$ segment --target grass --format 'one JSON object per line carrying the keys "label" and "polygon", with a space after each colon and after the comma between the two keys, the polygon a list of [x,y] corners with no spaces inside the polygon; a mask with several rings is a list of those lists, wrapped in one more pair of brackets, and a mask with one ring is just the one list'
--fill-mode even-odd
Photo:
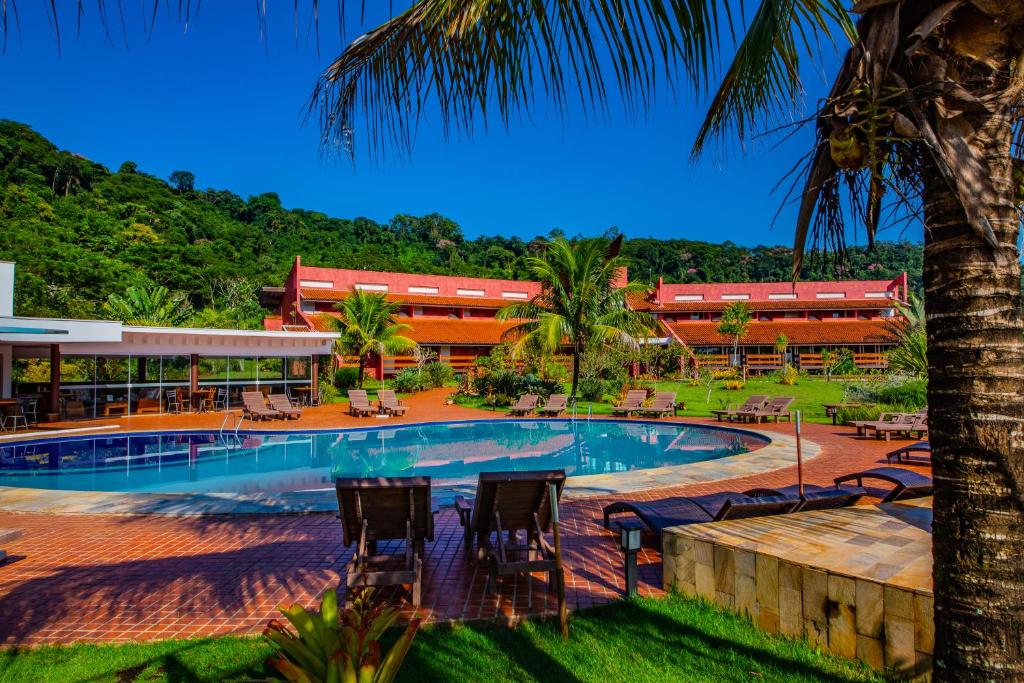
{"label": "grass", "polygon": [[[721,683],[732,681],[879,681],[884,680],[859,663],[824,654],[801,642],[763,633],[746,620],[697,601],[672,596],[664,599],[641,599],[575,612],[570,623],[570,640],[564,643],[552,621],[528,621],[514,630],[485,623],[426,627],[420,631],[397,680],[402,681],[694,681]],[[111,646],[81,645],[0,651],[0,681],[148,681],[239,681],[268,676],[263,664],[272,649],[260,638],[226,637]]]}
{"label": "grass", "polygon": [[[725,390],[723,381],[718,381],[711,394],[711,400],[707,401],[707,389],[703,386],[692,386],[686,380],[666,380],[655,383],[658,391],[676,391],[677,400],[685,402],[686,409],[680,415],[692,417],[711,417],[713,410],[729,405],[739,405],[750,395],[763,394],[771,396],[792,396],[796,399],[791,409],[801,411],[802,419],[809,422],[831,423],[831,419],[825,415],[823,404],[842,402],[845,381],[835,379],[828,383],[824,378],[803,376],[797,384],[792,386],[781,385],[771,377],[751,377],[740,390]],[[587,414],[589,407],[595,415],[607,415],[611,413],[611,403],[591,402],[580,400],[577,407],[578,414]],[[481,397],[460,398],[460,404],[490,410]],[[507,412],[507,408],[497,408],[496,411]]]}

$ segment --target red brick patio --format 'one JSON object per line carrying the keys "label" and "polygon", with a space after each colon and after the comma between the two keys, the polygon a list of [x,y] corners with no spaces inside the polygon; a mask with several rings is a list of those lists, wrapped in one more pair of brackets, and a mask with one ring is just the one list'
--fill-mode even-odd
{"label": "red brick patio", "polygon": [[[9,644],[166,638],[210,634],[259,632],[282,601],[314,605],[325,587],[337,585],[350,552],[343,547],[339,522],[329,514],[181,517],[0,513],[0,527],[23,528],[24,537],[6,547],[12,558],[0,568],[0,642]],[[426,549],[422,613],[431,619],[514,619],[553,611],[554,600],[541,577],[524,577],[501,584],[497,596],[483,595],[484,574],[465,560],[458,521],[452,510],[442,510],[437,517],[435,542]],[[600,509],[607,499],[593,498],[562,503],[563,545],[570,608],[586,607],[618,599],[623,592],[622,559],[612,534],[600,527]],[[879,464],[893,444],[855,438],[847,428],[806,424],[805,437],[822,445],[822,454],[805,465],[808,483],[830,484],[835,475]],[[795,482],[795,467],[763,474],[704,484],[645,491],[642,498],[746,489],[756,485],[783,485]],[[409,421],[460,419],[491,414],[444,404],[441,393],[430,392],[412,399]],[[215,415],[147,417],[108,421],[129,429],[218,427],[223,416]],[[301,422],[287,427],[368,426],[374,422],[342,417],[336,406],[307,411]],[[661,562],[659,553],[646,549],[640,556],[640,589],[646,595],[661,593]],[[792,431],[792,425],[766,426],[768,430]],[[928,473],[927,465],[908,466]]]}

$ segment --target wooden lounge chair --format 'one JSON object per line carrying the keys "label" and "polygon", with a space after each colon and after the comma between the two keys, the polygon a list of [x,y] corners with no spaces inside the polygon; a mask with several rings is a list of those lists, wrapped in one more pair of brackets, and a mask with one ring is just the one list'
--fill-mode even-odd
{"label": "wooden lounge chair", "polygon": [[763,407],[769,398],[767,395],[750,395],[741,406],[735,408],[711,411],[719,422],[726,418],[730,421],[736,419],[740,419],[744,416],[752,413],[758,409]]}
{"label": "wooden lounge chair", "polygon": [[782,417],[792,422],[792,414],[789,410],[789,406],[794,402],[794,397],[783,397],[770,398],[767,403],[751,412],[740,416],[741,420],[747,420],[757,423],[771,419],[778,423]]}
{"label": "wooden lounge chair", "polygon": [[859,436],[864,436],[869,428],[874,428],[878,425],[898,424],[909,423],[911,417],[908,413],[892,412],[885,412],[880,414],[878,420],[863,420],[853,421],[848,424],[855,427]]}
{"label": "wooden lounge chair", "polygon": [[657,392],[654,398],[650,405],[642,406],[637,412],[642,414],[646,414],[660,416],[664,416],[670,413],[675,416],[680,405],[676,401],[676,396],[675,392]]}
{"label": "wooden lounge chair", "polygon": [[911,455],[916,453],[922,455],[926,461],[930,461],[931,455],[930,443],[927,441],[919,441],[917,442],[897,449],[886,454],[887,462],[891,464],[895,460],[898,462],[904,459],[911,462]]}
{"label": "wooden lounge chair", "polygon": [[273,408],[268,407],[262,393],[260,392],[242,392],[243,408],[243,417],[248,417],[252,420],[260,420],[278,418],[283,418],[284,416],[281,412]]}
{"label": "wooden lounge chair", "polygon": [[523,416],[535,410],[540,396],[533,394],[524,394],[518,398],[517,402],[509,408],[509,414]]}
{"label": "wooden lounge chair", "polygon": [[485,592],[492,592],[496,589],[498,577],[503,575],[546,571],[549,575],[549,589],[553,589],[564,579],[558,575],[554,549],[544,536],[551,530],[552,508],[549,485],[553,484],[556,490],[555,505],[560,495],[566,479],[565,470],[486,472],[479,475],[476,497],[472,503],[461,496],[455,497],[455,504],[464,533],[465,550],[471,550],[474,534],[477,540],[477,560],[488,562],[489,570]]}
{"label": "wooden lounge chair", "polygon": [[[809,484],[805,484],[803,488],[803,497],[794,512],[832,509],[854,505],[867,493],[862,487],[846,487],[839,489]],[[794,485],[777,488],[757,488],[748,490],[743,493],[754,498],[783,496],[800,498],[799,487]]]}
{"label": "wooden lounge chair", "polygon": [[543,407],[537,409],[537,413],[541,415],[557,416],[567,409],[568,396],[564,394],[551,394],[546,403]]}
{"label": "wooden lounge chair", "polygon": [[724,492],[707,496],[691,497],[674,497],[648,502],[618,501],[603,507],[604,527],[610,527],[612,514],[632,513],[657,537],[656,545],[660,547],[662,530],[669,527],[732,519],[736,519],[790,513],[802,503],[796,496],[751,497],[737,492]]}
{"label": "wooden lounge chair", "polygon": [[404,415],[407,410],[407,406],[402,403],[398,398],[394,390],[382,389],[378,391],[378,400],[380,409],[385,413],[398,416]]}
{"label": "wooden lounge chair", "polygon": [[901,436],[905,438],[912,438],[911,435],[916,433],[920,439],[927,431],[927,416],[916,414],[904,416],[903,420],[899,422],[871,424],[865,425],[864,429],[865,435],[874,430],[876,438],[888,441],[894,435]]}
{"label": "wooden lounge chair", "polygon": [[353,416],[370,416],[376,412],[368,399],[366,390],[348,390],[349,404],[349,414]]}
{"label": "wooden lounge chair", "polygon": [[[433,513],[431,507],[431,477],[396,477],[392,478],[340,478],[336,480],[336,489],[345,546],[358,544],[354,555],[346,567],[346,585],[350,596],[353,588],[360,586],[382,586],[411,584],[412,604],[417,607],[421,602],[422,566],[425,541],[434,541]],[[405,546],[399,555],[377,555],[377,541],[402,540]]]}
{"label": "wooden lounge chair", "polygon": [[[20,529],[0,528],[0,544],[14,541],[18,539],[22,536],[22,532]],[[5,563],[8,554],[0,547],[0,564]]]}
{"label": "wooden lounge chair", "polygon": [[641,409],[647,398],[647,390],[632,390],[628,391],[626,397],[623,402],[612,407],[612,414],[625,414],[627,417]]}
{"label": "wooden lounge chair", "polygon": [[880,502],[885,503],[906,499],[931,495],[933,490],[933,483],[930,477],[906,469],[895,467],[880,467],[849,474],[833,479],[837,488],[845,482],[856,481],[857,486],[863,486],[863,479],[877,479],[894,485],[893,489]]}
{"label": "wooden lounge chair", "polygon": [[301,417],[302,413],[301,409],[293,405],[285,394],[271,394],[268,398],[271,407],[279,412],[285,417],[289,419],[293,418],[297,419]]}

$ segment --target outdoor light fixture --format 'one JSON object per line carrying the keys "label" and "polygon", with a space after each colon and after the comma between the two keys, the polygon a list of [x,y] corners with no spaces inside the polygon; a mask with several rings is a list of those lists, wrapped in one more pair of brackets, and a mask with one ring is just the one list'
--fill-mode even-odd
{"label": "outdoor light fixture", "polygon": [[626,593],[629,598],[637,595],[637,580],[638,568],[637,555],[641,547],[641,532],[642,526],[637,522],[630,522],[624,521],[619,523],[620,531],[620,547],[624,553],[625,567],[625,579]]}

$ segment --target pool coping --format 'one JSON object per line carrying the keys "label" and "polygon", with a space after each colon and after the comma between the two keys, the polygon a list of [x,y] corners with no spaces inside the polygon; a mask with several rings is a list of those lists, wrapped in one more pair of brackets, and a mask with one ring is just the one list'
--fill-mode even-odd
{"label": "pool coping", "polygon": [[[333,490],[259,494],[205,493],[198,494],[107,492],[41,489],[0,486],[0,512],[17,513],[198,516],[241,514],[291,514],[337,512],[337,501]],[[675,420],[671,421],[597,418],[588,421],[631,424],[682,425],[752,435],[769,440],[764,446],[743,454],[699,462],[614,473],[568,477],[562,500],[572,500],[634,493],[645,490],[718,481],[782,469],[796,464],[796,442],[794,436],[756,429]],[[305,434],[372,431],[438,425],[510,421],[498,418],[403,423],[394,426],[376,425],[369,427],[280,430],[239,430],[237,434],[279,435],[283,433]],[[144,430],[39,439],[29,441],[78,441],[96,437],[119,438],[123,436],[165,434],[204,434],[219,431],[208,429],[184,429],[180,430]],[[806,462],[822,452],[818,444],[802,438],[802,457]],[[572,422],[567,418],[528,418],[528,421]]]}

